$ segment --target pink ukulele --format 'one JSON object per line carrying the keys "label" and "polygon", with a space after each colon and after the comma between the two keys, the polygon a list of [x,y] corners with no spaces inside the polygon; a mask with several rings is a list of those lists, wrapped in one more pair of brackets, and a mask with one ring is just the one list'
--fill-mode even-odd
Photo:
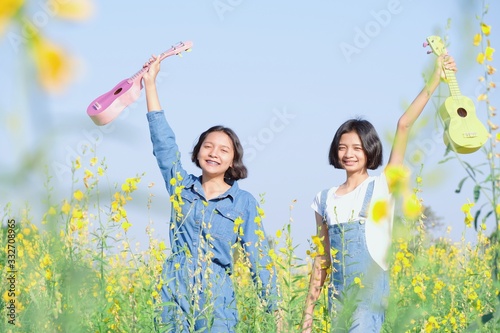
{"label": "pink ukulele", "polygon": [[[147,65],[131,77],[120,82],[111,90],[95,99],[87,108],[87,113],[91,118],[95,124],[100,126],[105,125],[114,119],[128,106],[138,99],[142,88],[142,77],[147,71],[150,65]],[[189,41],[181,42],[159,55],[160,60],[173,55],[180,55],[180,52],[189,51],[193,44],[190,40]]]}

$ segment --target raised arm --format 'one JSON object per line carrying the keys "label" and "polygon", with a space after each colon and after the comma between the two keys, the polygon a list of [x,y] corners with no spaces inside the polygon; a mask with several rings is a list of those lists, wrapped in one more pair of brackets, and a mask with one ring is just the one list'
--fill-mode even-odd
{"label": "raised arm", "polygon": [[156,78],[158,73],[160,69],[160,57],[153,56],[150,60],[149,66],[149,70],[145,73],[143,77],[144,85],[146,96],[147,106],[148,112],[154,111],[158,111],[162,110],[159,99],[156,86]]}
{"label": "raised arm", "polygon": [[319,298],[327,276],[327,269],[331,267],[330,245],[327,225],[324,223],[323,218],[320,214],[315,213],[315,217],[318,231],[317,234],[321,241],[324,249],[324,253],[316,256],[314,260],[310,278],[309,291],[306,299],[306,303],[303,315],[303,333],[310,333],[312,329],[314,308],[316,303]]}
{"label": "raised arm", "polygon": [[410,131],[414,123],[420,115],[436,89],[439,85],[441,78],[444,78],[444,68],[456,71],[456,66],[453,57],[446,55],[440,55],[436,60],[434,71],[429,81],[426,85],[413,101],[405,112],[400,118],[398,122],[395,136],[388,164],[390,166],[397,166],[403,164],[405,152],[406,150]]}
{"label": "raised arm", "polygon": [[[180,153],[175,139],[175,135],[172,129],[166,120],[164,112],[161,107],[157,91],[156,82],[156,77],[160,69],[160,62],[159,58],[153,56],[149,63],[149,70],[144,74],[143,78],[146,95],[148,114],[147,114],[153,147],[153,153],[155,156],[166,185],[168,192],[171,194],[175,193],[175,187],[180,185],[181,180],[188,182],[188,174],[183,168],[180,159]],[[176,181],[172,181],[173,177]]]}

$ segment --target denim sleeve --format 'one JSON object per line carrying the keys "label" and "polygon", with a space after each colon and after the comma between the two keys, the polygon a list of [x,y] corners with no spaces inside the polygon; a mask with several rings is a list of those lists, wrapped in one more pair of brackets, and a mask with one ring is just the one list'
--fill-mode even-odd
{"label": "denim sleeve", "polygon": [[[188,178],[188,174],[183,168],[180,161],[180,153],[175,140],[175,135],[165,117],[164,111],[153,111],[147,113],[147,117],[149,124],[151,139],[153,146],[153,155],[156,157],[158,165],[165,182],[167,189],[170,194],[174,193],[177,181]],[[174,185],[171,181],[172,177],[177,180]]]}
{"label": "denim sleeve", "polygon": [[[261,287],[260,293],[259,297],[267,302],[267,311],[277,310],[278,293],[277,286],[277,273],[275,265],[269,253],[269,244],[257,209],[258,204],[253,197],[248,203],[246,218],[243,225],[243,235],[241,238],[242,243],[251,265],[250,269],[252,277],[257,286]],[[258,285],[261,281],[262,286]]]}

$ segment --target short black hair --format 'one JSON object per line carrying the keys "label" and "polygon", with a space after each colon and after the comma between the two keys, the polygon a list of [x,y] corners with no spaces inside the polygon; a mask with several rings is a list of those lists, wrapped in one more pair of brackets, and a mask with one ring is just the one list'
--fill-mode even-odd
{"label": "short black hair", "polygon": [[342,166],[338,158],[338,152],[340,139],[343,134],[351,132],[357,133],[361,140],[363,151],[365,152],[367,159],[367,163],[366,165],[368,169],[374,170],[381,166],[383,161],[383,149],[381,141],[373,125],[369,121],[358,118],[354,118],[343,123],[337,130],[330,146],[329,155],[329,164],[338,169],[342,169]]}
{"label": "short black hair", "polygon": [[226,171],[224,176],[225,180],[230,182],[246,178],[248,174],[247,169],[243,163],[243,148],[239,139],[235,132],[231,129],[227,127],[221,125],[217,125],[210,128],[201,134],[194,148],[192,154],[191,159],[199,168],[200,165],[197,157],[204,141],[209,134],[213,132],[222,132],[229,136],[233,144],[234,150],[234,156],[232,166]]}

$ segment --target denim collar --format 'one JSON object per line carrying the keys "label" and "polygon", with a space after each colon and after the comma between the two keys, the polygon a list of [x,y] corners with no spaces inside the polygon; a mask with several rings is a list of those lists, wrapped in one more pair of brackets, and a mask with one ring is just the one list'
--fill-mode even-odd
{"label": "denim collar", "polygon": [[[227,183],[232,186],[224,193],[215,198],[218,199],[222,199],[228,197],[230,197],[233,202],[236,197],[238,190],[239,192],[239,187],[237,181],[231,180],[231,183]],[[195,192],[204,197],[204,193],[201,181],[202,177],[201,175],[197,177],[196,177],[192,183],[186,186],[186,188],[188,188]]]}

